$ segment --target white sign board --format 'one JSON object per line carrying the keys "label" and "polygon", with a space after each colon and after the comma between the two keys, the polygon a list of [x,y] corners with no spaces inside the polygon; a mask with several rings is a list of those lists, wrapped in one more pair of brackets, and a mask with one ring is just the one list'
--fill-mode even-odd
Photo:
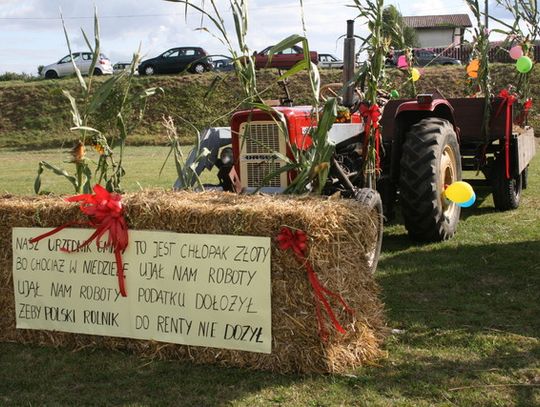
{"label": "white sign board", "polygon": [[97,247],[95,242],[75,253],[62,252],[61,248],[74,250],[94,231],[89,229],[66,229],[32,245],[29,240],[49,230],[40,228],[13,228],[13,270],[17,328],[48,330],[97,335],[143,339],[190,345],[242,350],[265,353],[271,353],[271,325],[270,238],[264,237],[183,234],[153,231],[129,231],[129,245],[123,256],[127,297],[122,297],[119,292],[115,256],[111,250]]}

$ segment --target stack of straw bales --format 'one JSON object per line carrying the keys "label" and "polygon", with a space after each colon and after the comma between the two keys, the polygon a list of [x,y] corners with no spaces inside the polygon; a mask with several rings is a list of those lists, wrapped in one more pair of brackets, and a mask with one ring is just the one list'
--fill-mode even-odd
{"label": "stack of straw bales", "polygon": [[309,258],[321,282],[329,289],[342,295],[355,312],[354,317],[340,309],[337,303],[332,304],[338,318],[347,329],[347,335],[338,334],[329,323],[330,336],[327,342],[321,340],[318,331],[313,293],[304,268],[290,251],[281,251],[273,242],[271,271],[272,291],[272,353],[268,354],[161,343],[147,341],[56,332],[16,329],[12,275],[12,227],[54,227],[71,220],[85,220],[77,205],[68,203],[57,197],[24,197],[4,196],[0,198],[0,340],[68,347],[74,349],[91,346],[129,350],[146,357],[188,360],[198,363],[210,363],[283,372],[344,372],[381,356],[380,345],[384,335],[383,306],[379,298],[379,288],[367,270],[364,249],[375,236],[375,222],[371,213],[354,201],[313,198],[250,196],[219,193],[176,193],[152,191],[124,196],[124,200],[129,227],[136,230],[157,230],[187,233],[243,235],[276,237],[283,225],[304,230],[309,237]]}

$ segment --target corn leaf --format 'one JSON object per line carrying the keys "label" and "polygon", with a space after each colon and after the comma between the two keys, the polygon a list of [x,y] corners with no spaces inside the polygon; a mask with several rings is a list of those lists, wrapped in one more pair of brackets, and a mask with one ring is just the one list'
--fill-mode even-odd
{"label": "corn leaf", "polygon": [[71,106],[71,110],[73,122],[76,128],[82,126],[82,122],[75,98],[71,95],[69,91],[63,90],[62,91],[62,92],[70,102]]}
{"label": "corn leaf", "polygon": [[86,84],[79,69],[75,63],[73,59],[73,53],[72,55],[71,45],[63,17],[62,13],[60,13],[61,18],[65,37],[67,44],[69,52],[71,58],[71,62],[77,77],[79,84],[85,93],[86,94],[88,93],[88,89]]}
{"label": "corn leaf", "polygon": [[40,161],[38,165],[38,170],[36,179],[34,183],[34,189],[35,193],[39,194],[41,187],[41,176],[45,168],[46,169],[52,171],[55,175],[61,176],[67,179],[73,186],[77,193],[78,185],[76,177],[71,175],[65,170],[56,166],[45,161]]}
{"label": "corn leaf", "polygon": [[293,67],[288,70],[277,79],[278,81],[287,79],[288,78],[296,74],[301,71],[305,70],[308,68],[308,64],[306,63],[305,59],[301,59],[303,60],[298,61]]}
{"label": "corn leaf", "polygon": [[[271,61],[272,57],[276,54],[299,43],[302,43],[306,38],[297,34],[294,34],[284,39],[270,49],[268,53],[269,61]],[[305,49],[304,52],[305,54]]]}

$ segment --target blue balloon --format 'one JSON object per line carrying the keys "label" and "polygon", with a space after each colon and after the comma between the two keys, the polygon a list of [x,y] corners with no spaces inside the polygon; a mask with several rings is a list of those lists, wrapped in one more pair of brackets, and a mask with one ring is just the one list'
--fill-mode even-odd
{"label": "blue balloon", "polygon": [[467,201],[463,203],[457,203],[458,206],[463,207],[465,208],[470,207],[475,203],[476,198],[476,194],[474,193],[473,192],[473,196]]}

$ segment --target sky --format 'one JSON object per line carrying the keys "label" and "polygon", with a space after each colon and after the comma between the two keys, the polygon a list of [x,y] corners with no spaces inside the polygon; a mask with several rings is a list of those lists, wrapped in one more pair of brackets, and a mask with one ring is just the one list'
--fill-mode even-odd
{"label": "sky", "polygon": [[[186,20],[183,4],[159,0],[0,0],[0,73],[9,72],[36,74],[38,66],[56,62],[68,53],[60,16],[60,9],[65,20],[73,51],[87,50],[81,28],[92,38],[94,4],[97,8],[100,24],[101,51],[109,57],[112,63],[130,61],[133,53],[141,46],[143,57],[155,57],[170,48],[178,46],[201,46],[213,55],[225,53],[227,49],[210,33],[196,28],[201,27],[201,17],[196,11],[189,12]],[[247,41],[251,50],[260,50],[276,43],[290,35],[303,33],[299,0],[250,0],[249,4],[250,24]],[[343,48],[341,37],[346,31],[346,20],[355,18],[357,14],[354,8],[346,7],[352,0],[303,0],[307,36],[310,42],[310,48],[321,53],[332,53],[341,58]],[[468,13],[474,21],[464,0],[387,0],[384,4],[394,4],[405,16]],[[229,16],[228,0],[215,0],[224,16]],[[355,25],[355,34],[365,33],[365,27],[359,21]],[[215,33],[211,23],[205,18],[202,26]],[[505,16],[490,3],[491,10],[500,17]],[[203,0],[194,0],[195,5]],[[232,25],[228,24],[233,34]]]}

